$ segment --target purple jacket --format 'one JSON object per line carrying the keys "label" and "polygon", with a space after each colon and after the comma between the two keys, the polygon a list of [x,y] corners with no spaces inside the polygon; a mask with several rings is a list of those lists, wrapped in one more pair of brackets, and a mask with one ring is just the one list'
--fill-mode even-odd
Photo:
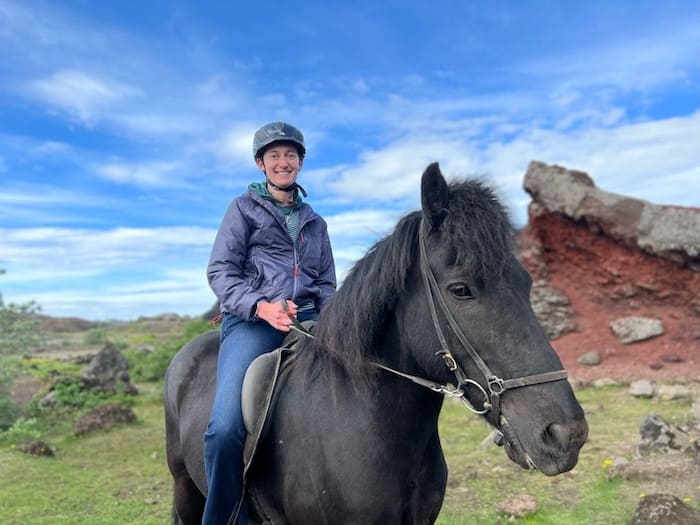
{"label": "purple jacket", "polygon": [[335,267],[325,220],[303,201],[300,208],[299,229],[296,244],[290,238],[284,218],[272,202],[250,189],[230,204],[219,228],[211,253],[207,271],[209,284],[219,301],[221,312],[232,313],[246,320],[252,319],[257,301],[264,300],[274,302],[283,299],[290,299],[300,306],[313,302],[318,310],[335,291],[336,284]]}

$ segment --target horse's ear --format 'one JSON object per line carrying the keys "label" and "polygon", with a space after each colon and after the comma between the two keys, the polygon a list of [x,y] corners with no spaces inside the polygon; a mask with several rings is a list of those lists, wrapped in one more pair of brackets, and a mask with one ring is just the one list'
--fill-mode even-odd
{"label": "horse's ear", "polygon": [[423,216],[432,229],[438,228],[448,212],[449,197],[447,184],[439,168],[439,164],[436,162],[429,165],[422,175],[421,188]]}

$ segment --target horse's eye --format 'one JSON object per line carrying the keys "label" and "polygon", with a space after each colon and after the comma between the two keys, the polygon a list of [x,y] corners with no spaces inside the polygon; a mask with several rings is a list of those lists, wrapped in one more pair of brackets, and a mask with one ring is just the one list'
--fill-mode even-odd
{"label": "horse's eye", "polygon": [[455,298],[460,299],[473,299],[473,296],[469,287],[463,282],[455,283],[448,286],[448,290]]}

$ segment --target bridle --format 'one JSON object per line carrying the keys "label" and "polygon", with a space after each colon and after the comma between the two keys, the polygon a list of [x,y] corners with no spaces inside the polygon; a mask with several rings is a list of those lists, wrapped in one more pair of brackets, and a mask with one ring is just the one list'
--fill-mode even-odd
{"label": "bridle", "polygon": [[[440,343],[440,349],[434,354],[442,358],[447,367],[454,375],[456,382],[456,388],[440,385],[428,380],[400,372],[383,365],[377,366],[443,394],[460,399],[469,410],[478,415],[484,415],[492,411],[494,420],[498,422],[500,435],[495,440],[497,444],[502,444],[503,437],[524,456],[530,468],[537,468],[523,447],[511,425],[501,411],[500,398],[505,391],[526,386],[563,380],[567,379],[567,372],[563,369],[509,379],[502,379],[492,371],[470,342],[457,323],[449,309],[428,261],[425,236],[427,228],[422,220],[419,231],[420,269],[426,291],[432,321]],[[476,380],[469,378],[451,352],[440,323],[438,308],[452,331],[486,380],[486,388]],[[481,409],[475,408],[467,398],[465,388],[470,385],[478,389],[485,399]]]}

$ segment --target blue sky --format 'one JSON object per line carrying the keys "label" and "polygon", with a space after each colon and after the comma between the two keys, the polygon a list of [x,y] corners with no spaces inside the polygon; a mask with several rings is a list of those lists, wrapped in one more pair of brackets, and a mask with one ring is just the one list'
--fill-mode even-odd
{"label": "blue sky", "polygon": [[37,301],[46,314],[94,319],[127,319],[166,312],[199,315],[215,302],[204,277],[210,247],[227,203],[260,177],[251,157],[252,132],[266,121],[286,120],[304,130],[309,150],[300,180],[309,193],[308,201],[328,220],[339,276],[404,214],[419,207],[419,177],[428,163],[438,160],[448,178],[479,175],[493,184],[519,226],[526,223],[528,198],[521,185],[529,161],[539,160],[589,172],[599,188],[663,204],[700,206],[700,1],[443,1],[333,2],[313,0],[277,2],[147,1],[0,1],[0,269],[0,291],[5,302]]}

